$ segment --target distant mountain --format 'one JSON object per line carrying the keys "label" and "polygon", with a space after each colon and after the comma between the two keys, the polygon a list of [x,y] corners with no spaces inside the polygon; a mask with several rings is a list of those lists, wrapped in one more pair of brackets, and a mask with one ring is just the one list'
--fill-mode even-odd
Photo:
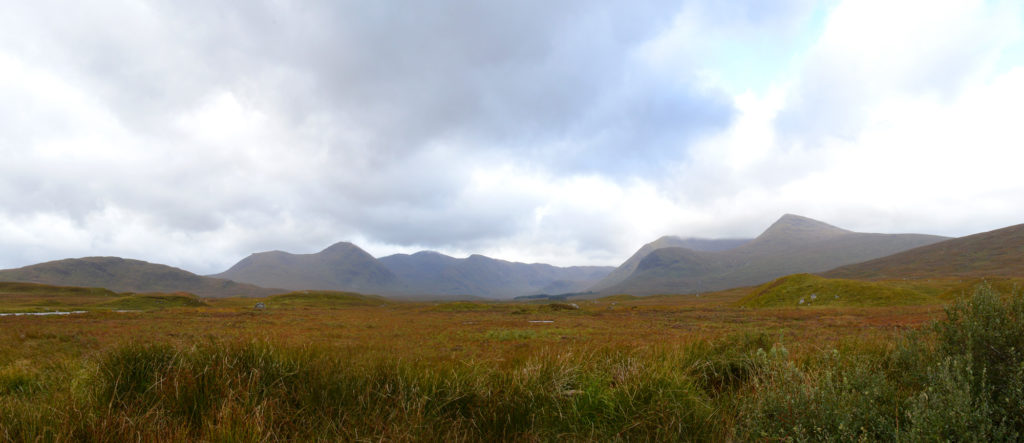
{"label": "distant mountain", "polygon": [[671,247],[681,247],[696,251],[723,251],[740,246],[750,241],[750,239],[718,239],[682,238],[675,236],[664,236],[654,241],[646,244],[624,262],[591,288],[592,291],[600,291],[620,283],[628,278],[637,268],[640,262],[652,252],[656,250]]}
{"label": "distant mountain", "polygon": [[480,255],[472,255],[468,258],[460,259],[429,251],[412,254],[398,254],[380,258],[379,262],[388,268],[404,282],[409,293],[437,295],[475,295],[493,298],[505,298],[538,293],[557,294],[581,291],[592,285],[610,272],[614,268],[593,266],[560,267],[544,264],[528,264],[495,259]]}
{"label": "distant mountain", "polygon": [[0,270],[0,281],[30,282],[50,285],[92,287],[104,288],[119,292],[187,292],[204,297],[252,296],[265,296],[281,292],[274,290],[222,279],[200,276],[174,267],[137,260],[126,259],[115,257],[85,257],[87,258],[67,259],[37,264],[16,269]]}
{"label": "distant mountain", "polygon": [[843,266],[821,274],[831,278],[864,279],[916,278],[929,277],[988,277],[993,276],[1024,277],[1024,223],[996,230],[948,240],[861,263]]}
{"label": "distant mountain", "polygon": [[662,293],[690,293],[719,290],[763,283],[788,274],[822,272],[836,267],[881,257],[945,240],[945,237],[915,234],[881,234],[857,233],[801,216],[786,214],[755,239],[734,248],[720,251],[701,251],[683,247],[667,247],[654,250],[642,258],[628,278],[619,283],[602,289],[602,293],[627,293],[636,295]]}
{"label": "distant mountain", "polygon": [[339,242],[315,254],[295,254],[279,251],[254,253],[239,262],[226,271],[212,276],[261,286],[281,288],[292,290],[327,290],[382,294],[401,292],[405,289],[403,284],[395,274],[362,249],[350,243]]}

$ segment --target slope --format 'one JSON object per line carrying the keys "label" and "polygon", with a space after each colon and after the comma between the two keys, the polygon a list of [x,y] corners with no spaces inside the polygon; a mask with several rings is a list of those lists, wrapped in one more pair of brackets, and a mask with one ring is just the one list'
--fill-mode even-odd
{"label": "slope", "polygon": [[875,234],[851,232],[819,221],[787,213],[755,239],[733,249],[722,251],[695,251],[685,248],[673,247],[656,250],[640,261],[635,271],[623,282],[605,289],[603,293],[654,294],[661,293],[693,293],[760,284],[788,274],[820,272],[844,265],[863,261],[942,241],[944,237],[914,234]]}
{"label": "slope", "polygon": [[728,250],[742,245],[750,241],[750,239],[718,239],[682,238],[674,236],[664,236],[654,241],[646,244],[628,259],[597,283],[589,289],[593,291],[601,291],[624,281],[636,270],[640,262],[652,252],[656,250],[671,247],[681,247],[696,251],[707,251],[711,252]]}
{"label": "slope", "polygon": [[780,278],[756,288],[751,294],[739,302],[740,306],[753,308],[776,307],[813,307],[817,306],[840,307],[888,306],[932,304],[941,303],[942,299],[931,295],[926,291],[890,282],[875,282],[841,279],[830,279],[808,274],[795,274]]}
{"label": "slope", "polygon": [[16,269],[0,270],[0,281],[29,282],[51,285],[93,287],[100,287],[119,292],[186,292],[205,297],[250,296],[266,296],[280,291],[235,282],[228,280],[201,276],[173,267],[136,260],[113,257],[87,257],[83,258],[59,260],[32,265]]}
{"label": "slope", "polygon": [[374,293],[389,293],[400,292],[404,289],[401,282],[392,272],[363,250],[351,243],[339,242],[315,254],[295,254],[279,251],[264,252],[252,254],[239,262],[226,271],[212,276],[263,286],[282,288],[292,290],[327,290]]}
{"label": "slope", "polygon": [[949,240],[860,263],[840,267],[821,274],[829,278],[874,279],[941,277],[951,276],[964,277],[1003,276],[1008,277],[1024,277],[1024,223],[1000,229]]}

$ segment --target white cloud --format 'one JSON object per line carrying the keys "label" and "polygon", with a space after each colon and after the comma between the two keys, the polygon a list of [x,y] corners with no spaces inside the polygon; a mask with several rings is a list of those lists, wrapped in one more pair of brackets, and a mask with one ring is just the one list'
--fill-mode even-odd
{"label": "white cloud", "polygon": [[588,2],[468,8],[450,4],[359,16],[342,4],[324,3],[303,11],[267,6],[234,9],[209,4],[139,3],[107,14],[97,5],[63,14],[22,4],[0,19],[0,268],[71,256],[110,254],[163,262],[203,273],[220,271],[251,252],[270,249],[315,252],[335,241],[352,240],[377,255],[425,248],[456,255],[482,253],[500,258],[568,264],[617,264],[644,243],[666,234],[719,237],[755,235],[783,212],[801,213],[853,229],[961,234],[1016,223],[1023,217],[1019,116],[1024,115],[1024,68],[1009,66],[1003,51],[1021,43],[1021,5],[1017,2],[842,2],[832,9],[816,42],[818,5],[797,1],[786,4],[699,2],[593,7]]}

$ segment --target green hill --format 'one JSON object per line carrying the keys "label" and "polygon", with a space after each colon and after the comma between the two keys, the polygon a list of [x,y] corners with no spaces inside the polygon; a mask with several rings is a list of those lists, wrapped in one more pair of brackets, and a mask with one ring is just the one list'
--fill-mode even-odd
{"label": "green hill", "polygon": [[91,310],[149,310],[176,307],[186,307],[207,306],[204,302],[192,294],[182,293],[167,294],[155,293],[138,294],[132,293],[119,293],[102,288],[58,286],[17,282],[0,282],[0,312],[33,312]]}
{"label": "green hill", "polygon": [[308,307],[325,308],[355,306],[376,306],[393,303],[389,300],[379,296],[337,291],[298,291],[266,297],[265,301],[268,308],[283,307]]}
{"label": "green hill", "polygon": [[930,304],[942,302],[940,298],[930,294],[935,291],[919,288],[914,288],[892,282],[873,282],[825,278],[808,274],[797,274],[780,278],[756,288],[751,294],[740,301],[739,306],[755,308],[776,307],[812,307],[817,306],[840,307],[889,306]]}

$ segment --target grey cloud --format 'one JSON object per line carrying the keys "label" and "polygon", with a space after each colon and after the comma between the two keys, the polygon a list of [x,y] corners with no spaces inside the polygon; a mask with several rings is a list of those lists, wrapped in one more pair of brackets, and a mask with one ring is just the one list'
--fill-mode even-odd
{"label": "grey cloud", "polygon": [[[363,236],[377,242],[434,246],[470,245],[513,236],[526,227],[539,198],[514,192],[488,197],[464,190],[474,171],[509,163],[562,173],[588,172],[617,177],[663,173],[662,165],[682,156],[693,139],[728,126],[735,111],[723,92],[698,88],[694,77],[670,78],[647,72],[630,57],[634,48],[663,31],[683,4],[667,1],[594,4],[586,1],[502,3],[448,0],[439,2],[310,2],[299,5],[280,2],[158,1],[112,5],[40,1],[10,5],[0,20],[0,51],[48,72],[86,94],[91,111],[68,109],[57,103],[0,104],[0,152],[15,160],[0,166],[1,219],[43,213],[59,214],[86,228],[90,216],[111,208],[139,215],[153,232],[152,249],[160,249],[174,234],[184,238],[220,235],[219,261],[246,248],[281,248],[284,242],[308,249],[316,243]],[[204,145],[174,123],[224,91],[264,114],[275,126],[251,146]],[[137,160],[114,153],[54,160],[37,152],[39,142],[93,131],[81,113],[95,111],[110,117],[115,135],[98,140],[139,154]],[[206,266],[219,259],[176,257],[176,264]]]}

